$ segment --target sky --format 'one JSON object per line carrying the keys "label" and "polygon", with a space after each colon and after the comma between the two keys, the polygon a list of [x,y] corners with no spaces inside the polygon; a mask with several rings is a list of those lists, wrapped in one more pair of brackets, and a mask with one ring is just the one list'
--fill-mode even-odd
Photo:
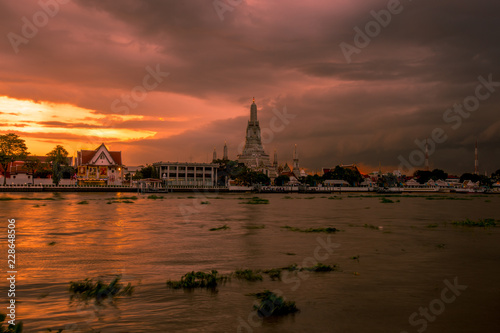
{"label": "sky", "polygon": [[456,174],[474,171],[474,145],[478,141],[480,173],[491,173],[500,168],[500,29],[498,25],[499,2],[488,0],[469,1],[445,0],[376,0],[368,1],[334,0],[299,1],[291,0],[192,0],[188,1],[148,0],[62,0],[18,1],[0,0],[0,134],[13,132],[24,138],[32,155],[44,155],[60,143],[74,156],[79,149],[94,149],[104,142],[110,150],[121,150],[124,163],[131,166],[163,161],[211,162],[214,147],[220,157],[226,141],[231,159],[236,159],[243,146],[250,106],[255,96],[265,149],[271,156],[276,149],[280,163],[291,162],[295,143],[298,150],[301,166],[312,172],[337,165],[355,163],[365,172],[401,169],[408,172],[423,167],[423,149],[427,138],[430,166]]}

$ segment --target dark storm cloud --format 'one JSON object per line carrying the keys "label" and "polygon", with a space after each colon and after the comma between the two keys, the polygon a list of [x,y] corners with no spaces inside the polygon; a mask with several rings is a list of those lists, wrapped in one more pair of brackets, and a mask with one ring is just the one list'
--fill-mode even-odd
{"label": "dark storm cloud", "polygon": [[[205,159],[216,144],[219,148],[225,139],[234,153],[244,137],[246,121],[241,110],[248,110],[252,95],[256,97],[262,124],[269,124],[274,106],[280,110],[285,106],[297,117],[265,147],[269,154],[275,147],[284,159],[289,159],[294,145],[298,143],[302,166],[314,169],[339,163],[359,162],[376,167],[380,163],[391,168],[397,167],[399,155],[407,156],[416,146],[413,140],[429,138],[434,128],[443,128],[449,137],[430,158],[434,166],[457,172],[470,171],[474,163],[470,159],[476,137],[480,142],[481,166],[489,170],[500,168],[498,111],[500,102],[500,92],[495,92],[455,131],[443,119],[444,111],[473,93],[480,76],[492,75],[494,81],[500,81],[500,30],[497,23],[500,3],[487,0],[470,2],[418,0],[401,2],[404,9],[358,54],[352,54],[353,63],[348,64],[339,46],[341,42],[354,44],[355,26],[363,30],[367,22],[374,20],[370,12],[386,9],[388,1],[353,2],[345,0],[308,3],[300,1],[244,1],[220,21],[211,1],[81,0],[61,7],[61,12],[14,56],[7,39],[2,40],[0,55],[7,66],[0,71],[1,88],[8,96],[69,103],[96,110],[99,115],[112,113],[111,102],[141,83],[146,72],[144,67],[158,64],[172,75],[130,113],[154,117],[190,115],[192,121],[156,123],[150,120],[122,122],[117,127],[156,130],[160,138],[122,144],[130,148],[131,164],[151,162],[160,154],[172,160],[184,155]],[[20,18],[38,9],[34,1],[32,6],[1,3],[2,34],[20,30]],[[217,117],[200,107],[182,109],[171,103],[173,95],[205,101],[216,108],[223,101],[233,105],[221,107]],[[177,126],[185,133],[164,138],[161,133]]]}

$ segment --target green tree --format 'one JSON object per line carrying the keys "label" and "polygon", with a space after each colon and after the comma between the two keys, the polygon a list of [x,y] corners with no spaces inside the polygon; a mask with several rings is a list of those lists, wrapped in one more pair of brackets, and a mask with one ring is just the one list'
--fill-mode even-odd
{"label": "green tree", "polygon": [[42,167],[41,161],[36,157],[32,156],[29,156],[25,159],[24,164],[24,165],[29,172],[30,170],[30,172],[32,176],[32,183],[34,186],[34,181],[36,172]]}
{"label": "green tree", "polygon": [[316,174],[314,175],[307,175],[304,180],[303,182],[308,185],[311,186],[316,186],[320,183],[322,183],[322,177]]}
{"label": "green tree", "polygon": [[361,174],[357,171],[342,167],[337,165],[333,171],[326,172],[323,176],[323,180],[342,180],[346,181],[352,186],[356,185],[362,182],[363,178]]}
{"label": "green tree", "polygon": [[4,135],[0,135],[0,164],[3,170],[4,177],[4,181],[3,185],[6,185],[6,175],[9,164],[15,161],[19,160],[23,160],[28,156],[27,147],[24,139],[22,139],[17,135],[13,133],[9,133]]}
{"label": "green tree", "polygon": [[55,185],[59,185],[61,178],[62,180],[64,169],[65,171],[65,166],[68,166],[68,160],[67,158],[69,154],[67,150],[61,145],[57,145],[51,152],[47,153],[48,159],[46,160],[52,164],[52,180]]}
{"label": "green tree", "polygon": [[493,173],[492,173],[491,177],[494,182],[496,182],[500,181],[500,169],[498,169],[498,170]]}
{"label": "green tree", "polygon": [[151,165],[146,165],[146,166],[137,171],[134,177],[133,178],[134,180],[143,179],[152,178],[159,179],[157,171],[155,167]]}
{"label": "green tree", "polygon": [[430,180],[433,175],[431,171],[419,170],[418,170],[414,172],[413,176],[420,184],[424,184],[428,182]]}
{"label": "green tree", "polygon": [[462,183],[466,180],[468,180],[474,182],[479,182],[480,185],[483,186],[491,187],[492,183],[490,178],[486,176],[482,175],[473,174],[469,173],[464,173],[460,178],[460,182],[462,182]]}
{"label": "green tree", "polygon": [[282,186],[289,182],[290,181],[290,177],[287,175],[281,175],[276,178],[275,178],[274,182],[276,186]]}
{"label": "green tree", "polygon": [[431,179],[436,180],[446,180],[448,177],[448,173],[447,173],[440,169],[434,169],[432,172]]}

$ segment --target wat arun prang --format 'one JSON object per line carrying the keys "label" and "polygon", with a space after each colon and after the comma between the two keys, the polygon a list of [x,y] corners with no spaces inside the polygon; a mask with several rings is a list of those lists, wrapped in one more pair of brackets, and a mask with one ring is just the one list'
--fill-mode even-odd
{"label": "wat arun prang", "polygon": [[243,163],[249,168],[255,171],[260,171],[272,178],[276,178],[276,170],[273,166],[270,161],[269,155],[265,153],[261,140],[261,132],[259,122],[257,116],[257,106],[255,102],[254,98],[250,110],[250,119],[247,126],[245,145],[242,154],[238,155],[238,162]]}

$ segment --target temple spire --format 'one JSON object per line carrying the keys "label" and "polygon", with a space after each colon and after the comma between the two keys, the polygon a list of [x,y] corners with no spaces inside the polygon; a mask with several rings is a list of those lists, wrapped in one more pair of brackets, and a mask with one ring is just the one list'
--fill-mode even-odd
{"label": "temple spire", "polygon": [[250,121],[253,122],[257,122],[257,107],[255,103],[255,98],[253,98],[253,103],[251,104],[250,117]]}
{"label": "temple spire", "polygon": [[225,140],[223,152],[223,160],[228,160],[228,150],[227,145]]}
{"label": "temple spire", "polygon": [[478,149],[477,140],[476,138],[475,149],[475,169],[474,173],[477,175],[479,174],[478,167]]}
{"label": "temple spire", "polygon": [[213,154],[213,161],[216,161],[217,159],[216,147],[214,147]]}
{"label": "temple spire", "polygon": [[426,138],[425,151],[425,171],[430,171],[429,162],[428,146],[428,142]]}

